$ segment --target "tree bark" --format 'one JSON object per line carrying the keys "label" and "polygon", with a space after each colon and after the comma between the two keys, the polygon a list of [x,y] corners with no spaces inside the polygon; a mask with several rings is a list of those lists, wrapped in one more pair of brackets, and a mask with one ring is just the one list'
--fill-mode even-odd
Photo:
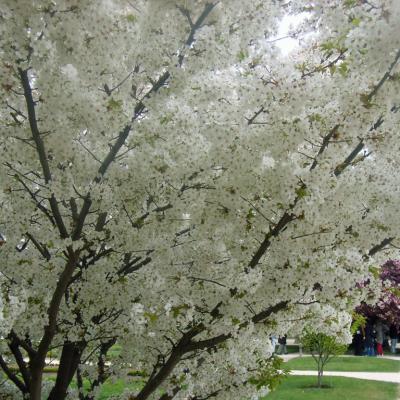
{"label": "tree bark", "polygon": [[69,258],[63,271],[61,274],[54,292],[47,312],[48,316],[48,325],[45,326],[43,336],[38,347],[37,353],[30,359],[30,367],[32,380],[30,387],[30,400],[41,400],[41,391],[43,370],[45,366],[45,359],[50,345],[56,333],[57,323],[57,318],[61,302],[66,289],[75,269],[77,254],[69,246],[68,251]]}
{"label": "tree bark", "polygon": [[48,400],[62,400],[66,397],[68,388],[80,362],[81,356],[84,346],[83,344],[79,344],[68,342],[64,344],[62,352],[60,359],[60,363],[57,374],[56,382],[49,395]]}

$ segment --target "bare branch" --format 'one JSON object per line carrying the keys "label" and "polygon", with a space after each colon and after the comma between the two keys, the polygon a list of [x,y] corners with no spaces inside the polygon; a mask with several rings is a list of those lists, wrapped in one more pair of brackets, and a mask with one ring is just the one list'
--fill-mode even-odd
{"label": "bare branch", "polygon": [[[24,95],[27,108],[30,127],[33,139],[35,143],[40,163],[42,167],[44,178],[46,184],[50,182],[52,178],[49,166],[48,159],[43,140],[37,125],[37,121],[35,107],[35,103],[33,99],[31,86],[30,85],[27,69],[18,68],[18,70],[24,91]],[[58,229],[61,237],[64,238],[69,237],[59,209],[57,201],[53,193],[49,200],[50,206]]]}
{"label": "bare branch", "polygon": [[344,162],[335,167],[334,171],[334,175],[337,177],[342,174],[345,169],[352,164],[353,161],[364,147],[364,142],[362,138],[357,145],[344,161]]}
{"label": "bare branch", "polygon": [[28,393],[27,387],[24,384],[16,375],[7,365],[7,364],[1,355],[0,356],[0,366],[8,378],[9,379],[13,382],[20,391],[24,394]]}
{"label": "bare branch", "polygon": [[389,78],[392,71],[395,66],[399,60],[400,58],[400,49],[399,49],[396,54],[395,58],[389,67],[388,71],[385,73],[378,83],[374,88],[368,95],[366,98],[368,102],[372,99],[387,80]]}
{"label": "bare branch", "polygon": [[248,125],[250,125],[254,123],[254,121],[258,116],[259,115],[265,111],[263,106],[261,106],[259,110],[254,113],[252,117],[248,118],[245,117],[245,118],[247,121]]}
{"label": "bare branch", "polygon": [[316,167],[318,163],[317,159],[325,150],[328,146],[332,137],[336,134],[339,127],[339,124],[336,124],[323,139],[322,144],[310,168],[310,172],[311,171],[316,168]]}
{"label": "bare branch", "polygon": [[[198,29],[200,29],[203,23],[214,8],[219,2],[220,1],[217,1],[213,3],[206,3],[202,12],[198,18],[195,22],[191,22],[191,29],[188,37],[185,43],[186,46],[189,47],[193,44],[195,35]],[[178,65],[182,65],[184,58],[184,54],[181,54],[178,59]],[[189,20],[190,16],[187,15],[186,16]]]}
{"label": "bare branch", "polygon": [[45,245],[43,245],[36,240],[33,235],[28,232],[27,231],[26,236],[29,238],[36,248],[44,258],[48,261],[50,260],[51,256],[48,250]]}
{"label": "bare branch", "polygon": [[133,73],[138,71],[138,66],[135,66],[135,67],[132,71],[128,73],[126,77],[121,80],[117,85],[112,88],[108,88],[110,87],[106,84],[104,84],[103,89],[100,90],[104,91],[109,97],[112,93],[112,92],[116,90],[124,84],[127,80]]}
{"label": "bare branch", "polygon": [[388,237],[390,238],[386,238],[383,240],[378,244],[371,248],[368,253],[368,256],[372,256],[376,254],[378,252],[382,250],[388,245],[396,238],[393,237]]}
{"label": "bare branch", "polygon": [[192,282],[198,281],[202,281],[212,283],[222,287],[227,288],[227,286],[217,281],[210,279],[203,278],[191,276],[187,276],[188,279],[194,281]]}

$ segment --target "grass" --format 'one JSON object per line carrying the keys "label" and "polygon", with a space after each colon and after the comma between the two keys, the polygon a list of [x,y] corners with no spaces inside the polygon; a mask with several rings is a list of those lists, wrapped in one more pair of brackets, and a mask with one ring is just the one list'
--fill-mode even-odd
{"label": "grass", "polygon": [[[261,400],[353,400],[357,399],[364,400],[397,400],[398,385],[393,383],[380,382],[348,378],[324,376],[323,384],[329,386],[329,388],[318,389],[313,387],[316,382],[316,377],[312,376],[288,376],[277,389]],[[140,380],[130,379],[128,381],[122,380],[118,380],[115,382],[107,382],[103,384],[100,393],[99,400],[106,400],[113,396],[119,395],[123,393],[125,389],[135,390],[140,388],[144,384]],[[75,388],[77,383],[73,382],[71,386]],[[47,377],[47,379],[55,380],[55,377]]]}
{"label": "grass", "polygon": [[[262,400],[353,400],[358,399],[362,400],[366,399],[371,400],[397,400],[398,385],[393,383],[389,383],[337,377],[324,377],[323,383],[330,386],[329,388],[317,389],[312,387],[316,382],[316,377],[304,376],[289,376],[277,389]],[[124,389],[136,389],[143,383],[136,381],[127,382],[120,380],[114,383],[105,383],[102,388],[99,400],[107,400],[109,397],[118,395],[123,393]]]}
{"label": "grass", "polygon": [[[104,383],[101,387],[99,396],[97,400],[106,400],[113,396],[119,395],[123,393],[125,389],[135,390],[139,389],[143,386],[143,382],[133,379],[124,380],[120,379],[114,382],[110,381]],[[71,389],[76,389],[77,385],[74,379],[71,384]],[[46,379],[55,381],[55,376],[47,376]],[[87,388],[89,387],[89,382],[86,380],[84,380],[84,387]]]}
{"label": "grass", "polygon": [[112,396],[114,396],[119,395],[123,393],[125,389],[129,389],[133,390],[143,385],[140,382],[134,381],[128,383],[122,380],[120,380],[113,383],[107,383],[103,384],[98,400],[105,400]]}
{"label": "grass", "polygon": [[262,399],[265,400],[354,400],[358,399],[363,400],[397,400],[398,385],[394,383],[390,383],[338,377],[324,377],[323,383],[332,387],[329,388],[317,389],[309,386],[316,384],[316,377],[304,376],[290,376],[279,386],[277,390]]}
{"label": "grass", "polygon": [[111,359],[115,358],[119,356],[122,350],[122,346],[120,344],[116,343],[110,349],[107,354],[107,359]]}
{"label": "grass", "polygon": [[[330,371],[348,371],[371,372],[396,372],[400,371],[400,362],[396,360],[377,358],[372,357],[352,356],[348,357],[337,357],[328,362],[323,370]],[[316,370],[316,363],[312,357],[307,356],[290,360],[286,364],[291,370]]]}

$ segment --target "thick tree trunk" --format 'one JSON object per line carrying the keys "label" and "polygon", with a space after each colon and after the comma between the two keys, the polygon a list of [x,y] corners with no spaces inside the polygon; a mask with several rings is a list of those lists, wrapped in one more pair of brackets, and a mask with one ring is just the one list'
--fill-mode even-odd
{"label": "thick tree trunk", "polygon": [[43,375],[43,371],[45,364],[45,359],[39,358],[41,359],[36,359],[31,362],[31,383],[29,392],[30,396],[29,400],[41,400],[42,382]]}
{"label": "thick tree trunk", "polygon": [[56,382],[49,395],[48,400],[64,400],[67,394],[67,390],[76,371],[79,364],[83,348],[83,344],[78,344],[68,342],[64,344],[62,352],[60,359],[60,363],[57,375]]}
{"label": "thick tree trunk", "polygon": [[45,365],[45,360],[48,350],[56,332],[57,322],[57,318],[61,302],[76,265],[77,255],[73,250],[71,246],[67,247],[69,259],[68,259],[64,269],[60,276],[55,290],[51,299],[49,307],[47,312],[49,320],[47,325],[44,328],[44,333],[35,356],[31,359],[30,366],[32,380],[30,387],[30,400],[41,400],[41,392],[43,372]]}

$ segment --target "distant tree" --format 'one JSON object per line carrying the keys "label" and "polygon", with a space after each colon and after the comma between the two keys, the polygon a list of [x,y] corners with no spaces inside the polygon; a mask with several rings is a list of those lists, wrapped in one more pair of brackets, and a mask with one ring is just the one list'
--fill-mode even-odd
{"label": "distant tree", "polygon": [[[380,279],[382,292],[377,303],[373,305],[371,305],[364,303],[359,307],[357,308],[357,312],[362,315],[369,318],[378,318],[390,325],[391,324],[395,324],[396,326],[400,326],[400,260],[389,260],[383,264],[380,270],[375,272]],[[371,291],[373,291],[380,288],[371,287]]]}
{"label": "distant tree", "polygon": [[337,341],[336,337],[332,336],[326,334],[321,332],[317,333],[308,329],[302,339],[302,343],[305,350],[310,352],[313,358],[317,364],[318,374],[317,384],[318,388],[322,388],[322,381],[324,369],[327,363],[334,357],[342,354],[346,351],[347,347],[346,345]]}

